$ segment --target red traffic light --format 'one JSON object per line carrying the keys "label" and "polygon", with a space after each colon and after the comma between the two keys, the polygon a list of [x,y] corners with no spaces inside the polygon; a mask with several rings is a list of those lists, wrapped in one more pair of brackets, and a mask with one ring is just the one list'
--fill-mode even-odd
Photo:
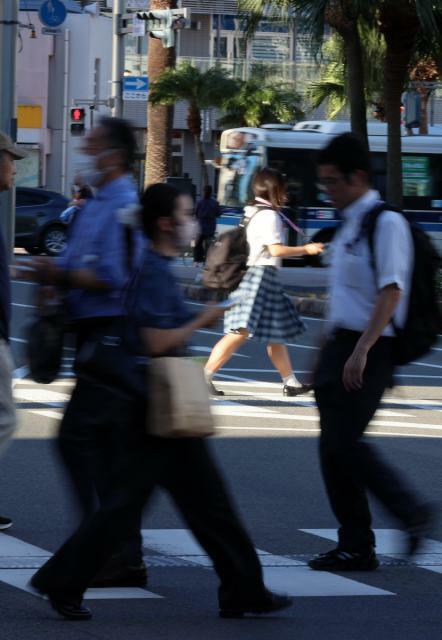
{"label": "red traffic light", "polygon": [[77,108],[77,107],[71,109],[71,120],[78,123],[79,122],[83,122],[85,118],[85,109],[83,108]]}

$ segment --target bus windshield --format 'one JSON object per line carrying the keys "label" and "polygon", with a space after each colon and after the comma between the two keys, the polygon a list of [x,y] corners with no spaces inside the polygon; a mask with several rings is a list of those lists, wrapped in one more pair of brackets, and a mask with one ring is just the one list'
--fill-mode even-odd
{"label": "bus windshield", "polygon": [[220,204],[227,207],[242,207],[249,201],[251,194],[251,187],[252,179],[257,169],[262,165],[261,156],[255,152],[232,152],[222,153],[221,167],[219,179],[218,199]]}

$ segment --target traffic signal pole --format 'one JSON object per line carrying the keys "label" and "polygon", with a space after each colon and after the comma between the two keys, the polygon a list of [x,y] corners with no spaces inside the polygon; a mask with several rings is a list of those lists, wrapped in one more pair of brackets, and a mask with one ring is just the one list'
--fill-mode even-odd
{"label": "traffic signal pole", "polygon": [[112,52],[112,115],[115,117],[122,117],[123,113],[122,84],[122,80],[124,73],[124,33],[122,33],[123,21],[123,17],[125,13],[125,0],[114,0],[113,5],[113,29]]}
{"label": "traffic signal pole", "polygon": [[[16,91],[15,87],[16,71],[16,59],[18,24],[18,0],[0,0],[0,129],[6,133],[15,141],[17,133],[16,110]],[[15,189],[0,194],[0,226],[8,254],[8,258],[12,258],[14,246],[15,226]]]}

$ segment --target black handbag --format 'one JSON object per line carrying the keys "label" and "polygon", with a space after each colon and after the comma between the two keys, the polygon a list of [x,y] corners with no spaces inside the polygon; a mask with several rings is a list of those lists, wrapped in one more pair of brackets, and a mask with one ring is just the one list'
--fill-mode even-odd
{"label": "black handbag", "polygon": [[59,304],[47,307],[33,320],[28,329],[27,352],[27,360],[30,371],[31,377],[37,383],[49,384],[54,381],[57,377],[61,368],[66,320],[65,315],[64,306]]}
{"label": "black handbag", "polygon": [[78,350],[74,367],[77,377],[106,387],[117,393],[132,398],[144,399],[146,397],[147,357],[137,354],[136,343],[136,329],[128,316],[115,319],[108,327],[98,329],[87,338]]}

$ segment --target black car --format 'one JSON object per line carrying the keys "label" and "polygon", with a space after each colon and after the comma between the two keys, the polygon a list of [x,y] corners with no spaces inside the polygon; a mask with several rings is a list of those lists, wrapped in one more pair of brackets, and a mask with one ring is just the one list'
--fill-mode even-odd
{"label": "black car", "polygon": [[31,254],[45,253],[52,256],[60,255],[66,247],[67,225],[59,215],[68,207],[69,203],[68,199],[58,193],[38,188],[16,187],[15,247],[25,248]]}

